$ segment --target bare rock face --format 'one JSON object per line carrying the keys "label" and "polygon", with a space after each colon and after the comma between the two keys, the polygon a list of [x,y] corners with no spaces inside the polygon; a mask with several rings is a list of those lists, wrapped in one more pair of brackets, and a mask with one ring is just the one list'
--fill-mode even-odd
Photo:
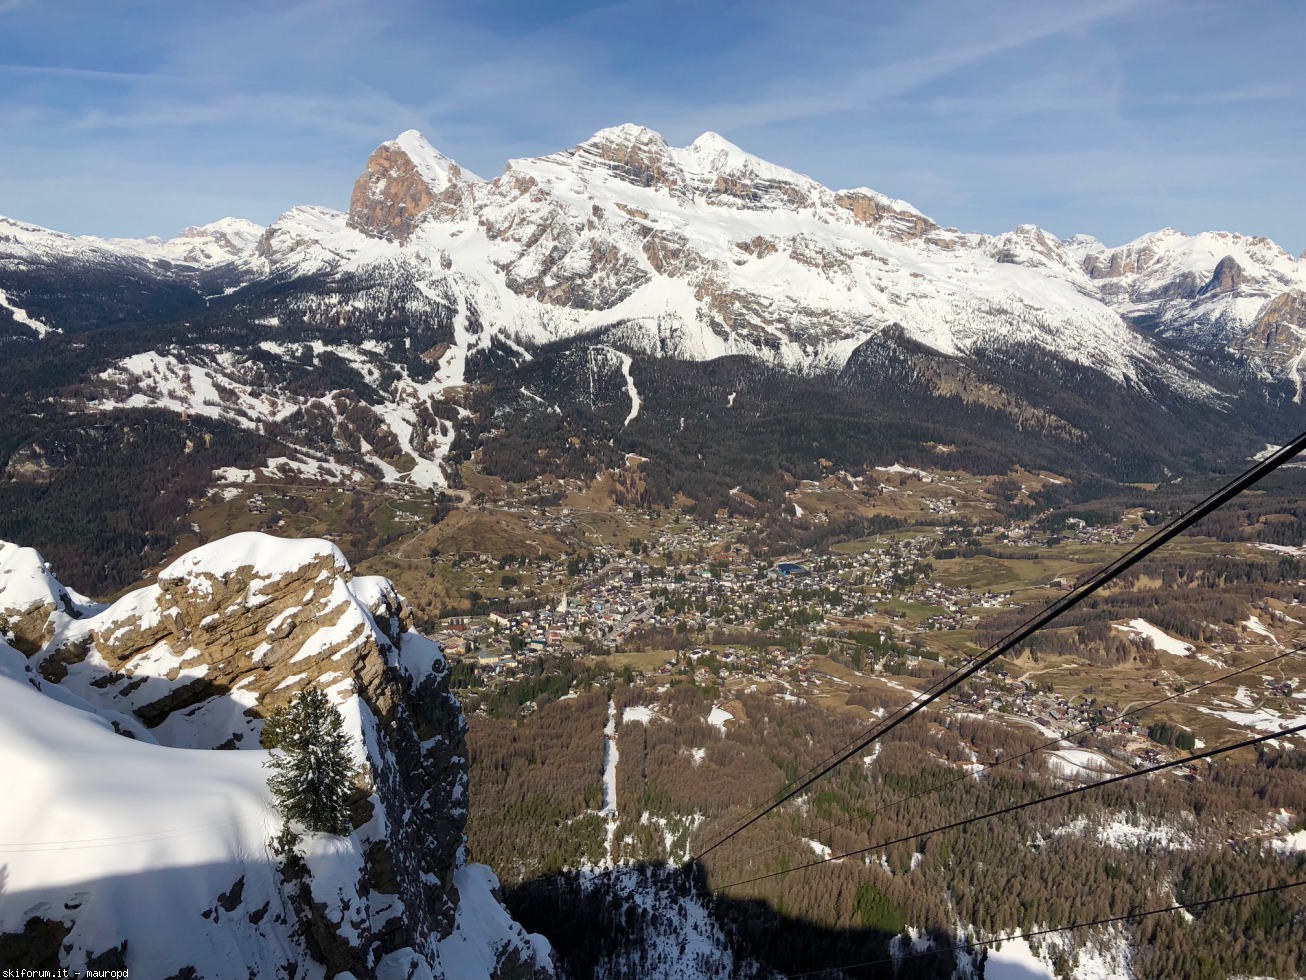
{"label": "bare rock face", "polygon": [[890,237],[899,240],[920,239],[939,228],[930,218],[916,212],[895,208],[869,194],[859,191],[841,191],[835,193],[833,201],[836,206],[850,212],[859,223],[882,230]]}
{"label": "bare rock face", "polygon": [[[295,541],[250,532],[231,536],[186,554],[159,573],[157,581],[78,621],[55,607],[78,611],[32,551],[0,543],[0,606],[30,607],[19,625],[29,648],[31,673],[97,709],[119,734],[174,750],[257,749],[264,718],[308,686],[319,686],[338,705],[361,762],[351,805],[352,832],[326,849],[281,855],[280,915],[268,915],[268,872],[251,864],[238,880],[227,880],[201,919],[216,925],[237,914],[278,943],[301,943],[307,956],[333,975],[373,976],[379,971],[442,975],[442,942],[469,930],[459,911],[463,891],[494,876],[468,863],[463,839],[467,812],[466,724],[439,645],[411,631],[412,611],[387,579],[353,576],[341,551],[327,541]],[[498,945],[486,954],[502,966],[489,976],[551,976],[550,964],[504,914]],[[72,931],[67,948],[78,949],[78,922],[98,914],[91,902],[61,922]],[[324,855],[348,870],[320,874]],[[125,934],[128,966],[141,941]],[[473,895],[475,908],[496,900]],[[87,924],[87,935],[102,935],[102,927]]]}
{"label": "bare rock face", "polygon": [[[453,924],[455,898],[451,886],[466,818],[465,808],[436,804],[465,797],[465,723],[435,646],[409,633],[411,610],[384,579],[352,579],[341,551],[320,541],[284,541],[251,532],[196,550],[165,569],[139,602],[116,605],[90,627],[95,648],[110,671],[104,690],[128,701],[132,714],[161,739],[192,747],[257,747],[262,720],[310,683],[362,700],[375,720],[381,752],[361,790],[372,802],[360,811],[368,818],[377,806],[391,816],[389,834],[366,847],[370,890],[395,894],[412,913],[401,922],[382,923],[374,942],[383,935],[391,949],[430,944]],[[402,647],[425,644],[434,669],[419,676],[401,669]],[[160,647],[176,656],[159,676]],[[198,745],[197,724],[214,744]],[[232,692],[239,692],[242,710],[234,710]]]}
{"label": "bare rock face", "polygon": [[1204,296],[1225,294],[1234,291],[1243,281],[1243,271],[1233,256],[1224,256],[1214,270],[1211,278],[1200,290],[1199,295]]}
{"label": "bare rock face", "polygon": [[1291,290],[1272,299],[1264,304],[1252,325],[1240,342],[1239,349],[1247,353],[1257,355],[1272,367],[1282,370],[1287,369],[1306,347],[1306,291]]}
{"label": "bare rock face", "polygon": [[376,236],[397,240],[405,240],[417,222],[434,201],[434,195],[428,185],[421,178],[412,162],[403,151],[384,144],[370,155],[363,174],[356,183],[350,200],[349,213],[349,226]]}
{"label": "bare rock face", "polygon": [[430,146],[419,134],[409,131],[394,140],[382,144],[371,155],[352,192],[348,214],[348,226],[366,234],[394,241],[406,241],[423,218],[430,212],[447,219],[464,211],[474,193],[473,186],[480,181]]}

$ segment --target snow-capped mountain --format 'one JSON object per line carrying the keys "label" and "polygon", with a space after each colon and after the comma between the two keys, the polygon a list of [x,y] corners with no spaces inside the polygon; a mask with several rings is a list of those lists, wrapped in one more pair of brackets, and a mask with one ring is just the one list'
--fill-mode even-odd
{"label": "snow-capped mountain", "polygon": [[[930,381],[938,394],[1000,407],[1024,426],[1034,417],[1063,432],[1080,431],[1012,387],[1014,371],[993,366],[1050,357],[1132,393],[1222,412],[1232,394],[1211,370],[1294,392],[1306,339],[1301,263],[1267,240],[1215,233],[1189,238],[1167,230],[1114,250],[1081,236],[1065,242],[1030,224],[994,237],[945,229],[910,205],[864,187],[838,191],[751,155],[711,132],[680,148],[647,128],[623,124],[549,156],[510,161],[502,175],[486,180],[466,170],[410,130],[376,148],[354,187],[346,213],[312,205],[293,208],[265,229],[233,218],[189,230],[173,240],[103,240],[71,236],[0,218],[0,337],[26,338],[149,325],[154,332],[93,371],[91,407],[154,407],[207,414],[279,436],[317,465],[333,462],[428,486],[446,482],[448,454],[468,413],[467,393],[493,364],[522,363],[550,344],[598,344],[623,356],[701,362],[735,354],[798,375],[830,375],[898,359],[904,341],[930,360],[908,357],[898,375]],[[622,366],[634,419],[640,394],[627,360]],[[306,373],[333,382],[289,384]]]}
{"label": "snow-capped mountain", "polygon": [[[177,559],[148,584],[108,606],[95,606],[61,586],[36,551],[0,541],[0,771],[6,804],[0,817],[5,854],[0,921],[7,961],[39,969],[120,969],[147,976],[202,976],[206,978],[372,976],[484,978],[552,976],[548,943],[523,931],[499,904],[493,872],[469,861],[463,833],[467,812],[466,725],[439,645],[411,631],[409,608],[385,579],[352,576],[342,553],[327,541],[291,541],[249,532],[211,543]],[[259,735],[268,713],[311,684],[323,688],[342,713],[360,778],[350,808],[351,832],[345,836],[305,833],[289,854],[272,843],[282,820],[272,808]]]}
{"label": "snow-capped mountain", "polygon": [[271,226],[258,249],[270,277],[360,273],[382,266],[403,267],[433,292],[454,291],[496,333],[528,346],[616,326],[624,343],[649,353],[697,360],[742,352],[796,369],[838,368],[858,345],[892,323],[902,326],[910,337],[946,354],[963,354],[984,343],[1034,342],[1120,378],[1136,376],[1138,364],[1156,361],[1152,351],[1102,300],[1083,270],[1040,267],[1038,244],[1018,234],[999,241],[943,229],[909,205],[864,188],[837,191],[748,154],[712,132],[678,149],[650,130],[630,125],[604,130],[569,151],[510,162],[504,174],[486,182],[464,171],[411,131],[377,149],[358,183],[347,215],[319,209],[294,209]]}
{"label": "snow-capped mountain", "polygon": [[347,214],[318,207],[294,208],[265,231],[228,219],[164,242],[74,238],[9,221],[0,245],[4,271],[18,273],[59,256],[89,264],[115,261],[146,265],[156,276],[200,276],[220,270],[247,285],[263,280],[404,271],[435,304],[456,295],[495,334],[533,345],[620,324],[624,342],[651,353],[697,359],[744,352],[794,368],[839,368],[857,346],[891,323],[944,354],[963,354],[982,344],[1033,342],[1121,379],[1136,376],[1138,364],[1157,361],[1155,353],[1108,305],[1088,274],[1067,259],[1069,251],[1048,234],[1027,227],[998,239],[946,230],[907,204],[865,188],[838,191],[748,154],[716,134],[706,133],[687,147],[673,147],[651,129],[627,125],[601,131],[573,149],[535,159],[513,160],[502,175],[488,182],[462,169],[411,130],[377,148],[355,187]]}
{"label": "snow-capped mountain", "polygon": [[102,239],[91,236],[75,236],[0,216],[0,246],[7,266],[19,268],[63,261],[102,262],[119,262],[142,261],[159,267],[166,263],[178,263],[195,270],[207,269],[241,260],[252,254],[265,229],[254,223],[240,218],[225,218],[205,225],[186,228],[174,239]]}
{"label": "snow-capped mountain", "polygon": [[1108,248],[1088,236],[1078,236],[1066,244],[1099,288],[1104,300],[1125,317],[1196,349],[1237,352],[1248,356],[1268,375],[1295,374],[1296,365],[1306,346],[1306,264],[1266,238],[1222,232],[1210,232],[1189,236],[1170,228],[1144,236],[1119,248]]}
{"label": "snow-capped mountain", "polygon": [[678,148],[647,128],[625,125],[603,130],[574,148],[543,157],[510,161],[503,175],[487,181],[458,166],[413,130],[381,145],[370,157],[345,213],[309,206],[292,209],[266,229],[233,218],[194,228],[169,241],[79,238],[0,218],[0,274],[12,297],[40,309],[40,295],[28,297],[21,281],[37,267],[60,262],[140,265],[155,277],[199,280],[219,274],[240,285],[325,275],[406,274],[431,304],[461,301],[490,329],[473,347],[498,334],[531,345],[619,325],[624,342],[654,354],[699,359],[741,352],[800,369],[840,367],[854,348],[890,324],[943,354],[966,354],[980,345],[1032,343],[1121,379],[1136,377],[1139,365],[1166,361],[1123,320],[1146,317],[1169,333],[1235,344],[1272,301],[1302,288],[1301,262],[1266,239],[1212,232],[1191,238],[1167,229],[1112,250],[1082,235],[1065,243],[1031,225],[994,237],[945,230],[910,205],[863,187],[838,191],[753,156],[712,132]]}

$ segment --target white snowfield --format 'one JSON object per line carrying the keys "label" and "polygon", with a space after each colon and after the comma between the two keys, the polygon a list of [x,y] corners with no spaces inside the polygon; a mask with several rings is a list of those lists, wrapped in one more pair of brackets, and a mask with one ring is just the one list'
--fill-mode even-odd
{"label": "white snowfield", "polygon": [[654,718],[658,716],[654,709],[648,706],[632,705],[625,708],[622,714],[622,724],[638,723],[647,724],[651,722]]}
{"label": "white snowfield", "polygon": [[[0,639],[0,932],[19,932],[33,916],[74,923],[64,944],[69,967],[82,968],[87,958],[127,943],[127,963],[133,976],[166,977],[190,965],[208,980],[246,980],[250,973],[275,978],[286,963],[298,964],[300,979],[325,976],[297,936],[270,840],[283,823],[267,791],[266,751],[258,747],[258,722],[243,716],[256,697],[239,687],[196,708],[176,711],[150,729],[129,713],[205,672],[163,641],[128,663],[134,682],[121,695],[94,683],[108,668],[93,640],[123,629],[148,629],[160,621],[160,588],[202,599],[223,579],[244,583],[243,598],[224,614],[235,617],[268,601],[267,591],[278,578],[316,564],[321,567],[312,588],[325,591],[339,620],[314,629],[303,623],[302,675],[319,677],[344,718],[356,761],[370,773],[384,770],[378,722],[346,677],[334,681],[329,651],[367,634],[416,682],[445,667],[440,645],[410,632],[396,648],[384,638],[370,611],[394,595],[388,579],[352,577],[343,554],[328,540],[293,541],[247,532],[201,547],[164,568],[155,584],[130,593],[107,608],[59,600],[67,595],[36,552],[0,542],[0,610],[48,606],[55,639],[87,642],[88,654],[57,684],[41,676],[30,659]],[[547,969],[551,954],[546,941],[521,931],[491,893],[498,883],[489,869],[462,861],[452,880],[460,900],[453,931],[438,947],[433,963],[401,949],[377,965],[379,977],[455,977],[488,980],[500,950],[508,946]],[[306,833],[300,848],[312,872],[312,894],[348,935],[352,915],[372,916],[376,926],[403,910],[396,897],[358,892],[367,845],[388,834],[386,811],[378,804],[373,819],[344,837]],[[244,734],[236,752],[212,750],[232,734]],[[256,663],[261,646],[244,652]]]}
{"label": "white snowfield", "polygon": [[985,980],[1056,980],[1056,975],[1047,963],[1035,955],[1028,942],[1024,938],[1019,937],[1006,940],[998,947],[990,947],[985,961],[984,974]]}
{"label": "white snowfield", "polygon": [[158,583],[174,582],[203,583],[206,578],[220,578],[247,566],[254,582],[275,580],[305,567],[321,558],[326,558],[336,573],[349,572],[349,564],[343,553],[334,543],[321,539],[285,539],[257,532],[239,532],[214,543],[197,548],[177,559],[160,571],[157,577]]}
{"label": "white snowfield", "polygon": [[122,737],[88,704],[64,692],[58,698],[30,680],[23,655],[0,642],[0,762],[6,805],[0,809],[0,860],[6,868],[5,888],[0,895],[0,931],[19,931],[31,916],[57,918],[65,901],[78,901],[104,913],[80,918],[70,941],[92,953],[104,952],[129,938],[132,969],[144,976],[166,976],[191,963],[206,977],[232,976],[235,963],[275,963],[298,959],[302,954],[278,931],[254,929],[244,914],[214,920],[200,917],[243,877],[247,908],[283,907],[276,866],[266,844],[280,820],[269,806],[263,751],[205,752],[170,748]]}

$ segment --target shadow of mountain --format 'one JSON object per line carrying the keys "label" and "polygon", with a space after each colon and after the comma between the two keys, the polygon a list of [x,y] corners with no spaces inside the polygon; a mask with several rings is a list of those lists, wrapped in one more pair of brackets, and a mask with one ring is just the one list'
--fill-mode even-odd
{"label": "shadow of mountain", "polygon": [[[708,893],[698,865],[678,867],[645,863],[604,871],[563,872],[504,887],[503,899],[513,917],[528,930],[548,937],[563,966],[574,980],[586,980],[600,974],[612,980],[642,980],[675,965],[679,977],[765,978],[819,971],[824,979],[887,977],[903,980],[942,980],[954,976],[959,956],[949,948],[959,941],[949,933],[930,935],[935,952],[913,951],[905,933],[878,925],[835,929],[802,918],[763,901]],[[840,964],[867,964],[840,970]]]}

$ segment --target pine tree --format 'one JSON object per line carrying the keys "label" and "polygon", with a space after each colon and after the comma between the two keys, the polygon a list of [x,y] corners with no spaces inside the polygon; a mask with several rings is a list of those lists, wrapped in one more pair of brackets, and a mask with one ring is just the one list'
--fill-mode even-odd
{"label": "pine tree", "polygon": [[267,780],[278,808],[287,821],[298,821],[308,830],[342,835],[349,832],[348,803],[356,770],[350,758],[348,740],[341,715],[320,688],[311,686],[302,691],[288,708],[275,712],[267,721],[263,741],[274,752],[266,764],[275,771]]}

